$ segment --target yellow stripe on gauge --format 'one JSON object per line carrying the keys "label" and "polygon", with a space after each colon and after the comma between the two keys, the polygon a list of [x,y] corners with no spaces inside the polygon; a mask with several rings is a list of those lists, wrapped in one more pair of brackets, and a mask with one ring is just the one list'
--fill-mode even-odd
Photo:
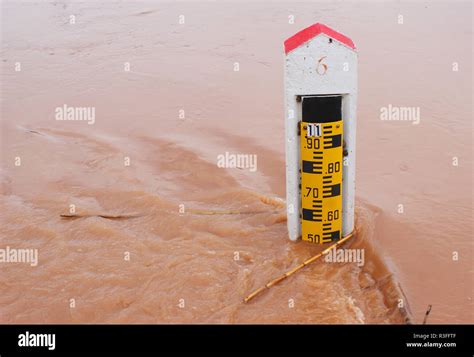
{"label": "yellow stripe on gauge", "polygon": [[330,122],[316,123],[300,122],[301,144],[300,148],[301,154],[300,170],[301,174],[301,207],[302,239],[314,243],[326,243],[341,239],[342,217],[342,170],[343,148],[342,142],[343,134],[343,120]]}

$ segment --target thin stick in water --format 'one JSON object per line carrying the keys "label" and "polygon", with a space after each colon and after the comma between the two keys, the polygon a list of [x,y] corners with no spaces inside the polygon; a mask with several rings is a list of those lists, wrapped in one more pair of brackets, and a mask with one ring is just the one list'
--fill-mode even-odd
{"label": "thin stick in water", "polygon": [[354,231],[348,235],[330,246],[314,256],[306,260],[299,265],[293,268],[281,276],[268,282],[266,285],[256,290],[246,297],[243,302],[247,303],[248,302],[264,291],[277,284],[289,277],[306,266],[312,263],[321,257],[329,251],[334,248],[340,245],[346,241],[354,235]]}

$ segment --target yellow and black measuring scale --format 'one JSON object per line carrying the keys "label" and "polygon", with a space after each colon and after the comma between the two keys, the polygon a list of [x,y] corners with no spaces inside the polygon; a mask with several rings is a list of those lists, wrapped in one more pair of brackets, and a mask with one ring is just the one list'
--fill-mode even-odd
{"label": "yellow and black measuring scale", "polygon": [[302,120],[299,125],[301,142],[300,149],[300,180],[301,210],[300,214],[302,233],[302,240],[314,243],[328,243],[341,239],[342,221],[342,197],[343,123],[341,110],[342,96],[313,96],[302,98]]}
{"label": "yellow and black measuring scale", "polygon": [[330,246],[278,277],[270,281],[244,298],[244,303],[248,302],[267,289],[272,287],[323,256],[332,249],[341,245],[355,235],[355,231],[342,238],[342,195],[343,131],[342,106],[342,96],[334,95],[326,96],[302,96],[302,120],[299,124],[300,146],[300,184],[301,206],[300,215],[303,240],[320,244],[334,242]]}

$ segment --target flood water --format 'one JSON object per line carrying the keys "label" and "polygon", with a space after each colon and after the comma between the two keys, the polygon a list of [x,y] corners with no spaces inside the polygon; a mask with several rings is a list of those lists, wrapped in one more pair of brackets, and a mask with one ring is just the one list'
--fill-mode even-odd
{"label": "flood water", "polygon": [[[473,321],[472,205],[472,3],[385,3],[201,2],[1,2],[1,183],[0,248],[38,249],[38,265],[0,262],[0,323],[388,323],[421,322],[428,304],[434,306],[427,323],[468,323]],[[288,241],[286,224],[283,83],[283,40],[314,22],[321,22],[353,38],[359,54],[356,220],[357,234],[345,247],[365,249],[365,264],[317,262],[244,305],[243,297],[321,250],[321,246]],[[55,109],[62,106],[95,107],[95,121],[56,120]],[[419,107],[419,123],[379,119],[382,107]],[[233,154],[257,155],[257,169],[217,167],[218,155]]]}

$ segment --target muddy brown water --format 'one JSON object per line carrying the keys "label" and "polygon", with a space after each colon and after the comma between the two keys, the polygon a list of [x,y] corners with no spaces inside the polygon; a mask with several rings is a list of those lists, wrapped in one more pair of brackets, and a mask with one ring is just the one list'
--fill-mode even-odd
{"label": "muddy brown water", "polygon": [[[428,323],[472,323],[472,50],[472,4],[462,3],[313,4],[309,3],[228,3],[84,2],[62,1],[54,2],[2,3],[1,180],[0,247],[38,249],[38,265],[0,263],[0,323],[404,323],[407,316],[420,323],[428,303],[434,306]],[[320,251],[322,247],[286,239],[282,40],[318,20],[352,37],[359,50],[359,81],[356,237],[345,247],[365,249],[365,264],[317,262],[245,305],[241,300],[250,292]],[[380,109],[389,105],[420,107],[420,123],[380,120]],[[226,152],[257,155],[258,170],[217,167],[216,158]],[[95,122],[55,120],[55,108],[65,105],[95,107]],[[60,217],[71,213],[71,204],[77,217]],[[288,24],[289,15],[295,15],[295,24]],[[452,71],[453,61],[458,63],[459,71]],[[21,62],[21,71],[15,71],[16,62]],[[401,13],[405,23],[396,23]]]}

